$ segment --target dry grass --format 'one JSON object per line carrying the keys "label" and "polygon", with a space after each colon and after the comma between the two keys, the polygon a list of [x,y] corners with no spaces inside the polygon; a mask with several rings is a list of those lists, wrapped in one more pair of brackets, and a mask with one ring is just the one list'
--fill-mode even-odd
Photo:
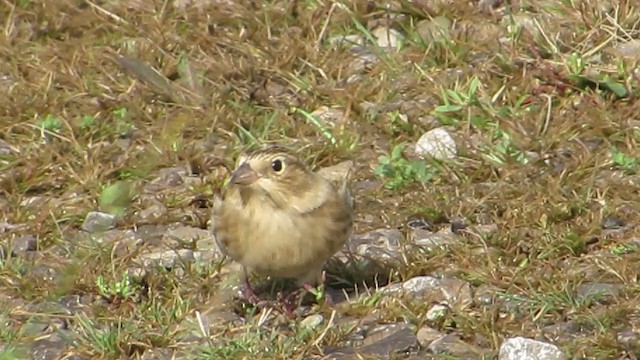
{"label": "dry grass", "polygon": [[[118,284],[129,257],[114,257],[112,247],[79,240],[75,235],[87,213],[97,209],[102,188],[121,179],[140,186],[157,177],[159,169],[182,165],[203,180],[161,197],[169,213],[156,223],[179,222],[205,228],[209,210],[191,200],[210,197],[227,173],[223,170],[244,148],[273,140],[301,149],[308,161],[321,166],[353,158],[359,166],[355,182],[378,181],[378,186],[356,189],[359,220],[372,215],[375,222],[358,222],[357,233],[388,226],[405,229],[407,218],[422,217],[440,224],[462,217],[470,224],[496,224],[498,230],[486,237],[464,236],[446,251],[407,254],[411,261],[391,274],[396,281],[423,274],[448,274],[478,285],[490,285],[521,305],[510,316],[498,316],[500,306],[450,313],[437,329],[463,333],[465,341],[496,350],[507,336],[539,336],[545,326],[571,321],[577,324],[576,338],[556,341],[571,358],[619,358],[639,351],[616,338],[617,332],[638,326],[640,254],[633,242],[638,232],[639,106],[636,62],[620,56],[615,47],[640,35],[640,9],[631,1],[612,2],[610,12],[598,11],[605,1],[521,1],[513,15],[534,14],[530,29],[515,26],[508,17],[481,13],[473,2],[454,1],[450,6],[401,1],[390,9],[370,1],[323,1],[211,2],[182,10],[169,1],[3,1],[0,5],[0,92],[0,136],[13,150],[0,154],[0,233],[5,249],[11,249],[13,236],[32,235],[38,239],[38,251],[24,257],[3,257],[0,261],[0,295],[7,298],[0,307],[0,343],[8,344],[0,358],[18,357],[41,333],[32,328],[53,322],[72,329],[74,353],[92,357],[137,357],[149,348],[193,349],[182,323],[193,320],[215,293],[216,266],[189,267],[181,278],[171,273],[156,273],[144,284],[132,283],[108,296],[98,284]],[[242,326],[212,327],[209,342],[198,343],[203,358],[312,358],[324,348],[344,343],[349,326],[303,330],[296,322],[265,314],[252,317]],[[461,154],[454,160],[428,164],[427,170],[414,169],[406,154],[391,158],[391,178],[376,175],[380,155],[389,155],[397,144],[411,144],[437,123],[444,123],[457,139]],[[370,48],[380,59],[360,71],[348,46],[332,46],[327,40],[342,35],[370,36],[371,25],[388,21],[406,34],[400,49]],[[353,304],[340,312],[357,316],[376,310],[382,321],[407,320],[421,327],[428,304],[372,301]],[[418,21],[441,14],[456,19],[448,41],[425,44],[417,34]],[[585,282],[621,284],[624,291],[608,305],[576,299],[576,287]],[[344,112],[334,128],[307,115],[324,105]],[[80,302],[85,315],[70,315],[44,305],[62,298]],[[140,225],[131,214],[147,205],[135,199],[118,228]],[[607,216],[616,216],[628,225],[618,230],[602,230]],[[193,336],[201,336],[201,326],[192,323]]]}

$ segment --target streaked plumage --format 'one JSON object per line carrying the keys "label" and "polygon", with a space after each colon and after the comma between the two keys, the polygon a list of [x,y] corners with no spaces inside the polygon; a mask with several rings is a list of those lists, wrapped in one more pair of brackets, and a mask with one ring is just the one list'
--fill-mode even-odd
{"label": "streaked plumage", "polygon": [[280,147],[270,147],[253,153],[241,159],[226,188],[224,195],[215,199],[212,217],[214,235],[220,247],[229,257],[243,265],[245,269],[261,274],[285,278],[295,278],[300,285],[315,285],[319,281],[324,263],[344,245],[351,233],[353,222],[353,204],[347,185],[347,177],[342,181],[330,180],[308,169],[292,152]]}

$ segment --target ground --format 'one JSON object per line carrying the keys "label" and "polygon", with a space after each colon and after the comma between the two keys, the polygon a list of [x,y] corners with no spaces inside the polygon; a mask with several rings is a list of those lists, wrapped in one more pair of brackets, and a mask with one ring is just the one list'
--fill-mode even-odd
{"label": "ground", "polygon": [[[634,98],[639,92],[640,10],[633,1],[573,0],[467,1],[236,1],[214,0],[53,1],[5,0],[0,7],[0,92],[0,359],[113,358],[292,359],[353,358],[358,351],[372,358],[497,358],[520,337],[538,340],[570,358],[635,359],[640,343],[639,299],[640,249],[639,231],[640,108]],[[351,186],[357,206],[353,245],[361,260],[355,268],[346,261],[328,264],[328,287],[345,291],[350,297],[333,308],[311,298],[290,317],[275,308],[257,309],[223,293],[233,276],[227,261],[221,258],[208,231],[210,205],[241,152],[270,142],[292,147],[315,169],[353,160]],[[262,286],[262,296],[273,297],[275,290]]]}

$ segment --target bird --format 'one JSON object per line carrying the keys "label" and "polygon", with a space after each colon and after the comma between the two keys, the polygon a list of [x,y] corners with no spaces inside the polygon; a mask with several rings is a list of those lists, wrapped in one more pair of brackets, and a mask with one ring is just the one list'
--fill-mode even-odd
{"label": "bird", "polygon": [[354,204],[348,185],[350,168],[342,178],[325,171],[314,172],[290,149],[277,145],[271,145],[240,157],[236,167],[221,194],[214,198],[212,211],[211,222],[214,237],[222,253],[241,265],[244,297],[252,301],[258,300],[249,281],[249,273],[282,278],[295,279],[298,286],[308,289],[324,283],[323,268],[327,260],[343,247],[352,234],[354,218]]}

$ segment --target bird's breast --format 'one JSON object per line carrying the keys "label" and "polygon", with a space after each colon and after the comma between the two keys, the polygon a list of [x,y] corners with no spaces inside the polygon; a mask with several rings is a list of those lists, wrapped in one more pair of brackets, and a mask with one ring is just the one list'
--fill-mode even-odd
{"label": "bird's breast", "polygon": [[317,214],[294,214],[273,206],[269,201],[259,201],[254,199],[246,203],[230,201],[225,202],[224,208],[216,222],[219,228],[215,236],[221,236],[228,255],[235,260],[255,271],[262,274],[283,277],[296,277],[305,272],[311,267],[316,267],[321,264],[335,252],[335,242],[342,243],[336,236],[341,236],[339,232],[334,233],[331,219],[327,217],[326,212],[321,212]]}

